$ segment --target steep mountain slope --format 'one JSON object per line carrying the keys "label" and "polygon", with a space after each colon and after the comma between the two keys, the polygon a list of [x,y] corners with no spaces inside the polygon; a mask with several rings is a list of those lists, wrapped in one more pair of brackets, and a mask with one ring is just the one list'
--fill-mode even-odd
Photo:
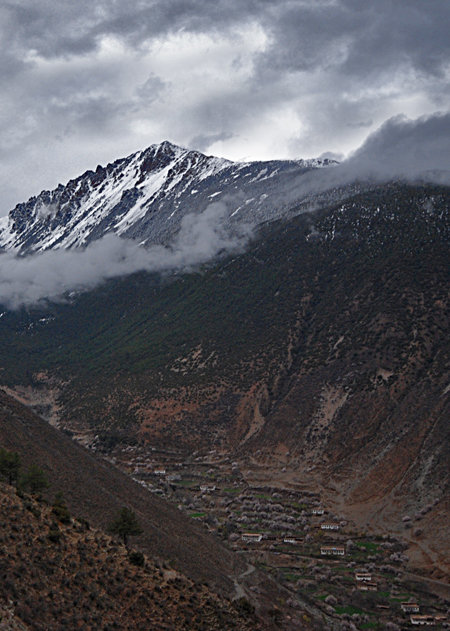
{"label": "steep mountain slope", "polygon": [[174,631],[187,628],[192,630],[234,628],[252,630],[261,628],[254,615],[244,614],[239,607],[216,595],[204,585],[195,583],[172,569],[160,567],[147,558],[141,567],[132,564],[124,547],[102,532],[87,526],[83,521],[73,518],[67,523],[58,522],[50,507],[27,496],[18,497],[12,488],[0,482],[0,520],[8,525],[0,534],[0,629],[11,631],[55,631],[81,628],[110,630],[119,629],[132,631],[151,627],[156,631]]}
{"label": "steep mountain slope", "polygon": [[231,221],[249,221],[256,223],[279,216],[292,204],[288,199],[283,204],[283,193],[287,184],[314,168],[330,166],[337,163],[329,159],[235,163],[178,147],[166,141],[102,167],[98,166],[95,172],[89,171],[52,191],[44,191],[38,196],[16,206],[7,217],[0,219],[0,248],[17,251],[22,253],[59,248],[70,248],[82,246],[111,232],[146,243],[167,243],[179,228],[182,217],[189,213],[202,211],[211,203],[220,201],[224,203]]}
{"label": "steep mountain slope", "polygon": [[[248,564],[244,558],[225,546],[202,526],[173,506],[147,490],[107,462],[100,459],[45,422],[16,400],[0,391],[0,446],[19,453],[24,469],[34,463],[44,470],[51,485],[39,505],[23,491],[17,491],[0,480],[0,521],[3,525],[0,534],[0,629],[3,620],[8,620],[11,628],[48,629],[77,628],[83,624],[96,628],[140,629],[151,623],[151,629],[257,629],[294,631],[307,612],[307,624],[302,620],[301,629],[331,629],[325,616],[299,593],[295,606],[286,603],[290,593],[267,574]],[[139,561],[136,568],[124,548],[104,533],[124,505],[136,512],[143,533],[132,538],[131,547],[148,555],[144,568]],[[48,501],[61,491],[75,521],[60,521],[51,510]],[[274,603],[286,604],[286,616],[272,618]]]}
{"label": "steep mountain slope", "polygon": [[[370,190],[339,204],[266,227],[246,253],[195,273],[165,280],[144,274],[114,281],[47,310],[5,312],[0,321],[3,382],[31,400],[38,393],[56,397],[59,408],[52,407],[61,424],[106,450],[118,441],[140,440],[189,450],[217,446],[238,456],[244,466],[267,475],[301,474],[303,482],[327,490],[329,501],[365,523],[399,530],[406,512],[425,525],[423,539],[430,540],[433,530],[431,515],[440,520],[448,492],[448,352],[449,188],[393,184]],[[440,553],[442,541],[437,537],[432,545],[441,576],[449,563]],[[431,563],[418,554],[417,563],[429,567]]]}
{"label": "steep mountain slope", "polygon": [[24,462],[37,464],[44,469],[51,483],[50,492],[62,491],[72,512],[105,530],[123,505],[127,505],[135,511],[145,532],[139,539],[139,546],[144,552],[163,560],[169,560],[193,579],[209,582],[224,593],[233,594],[233,577],[235,561],[232,554],[222,546],[201,527],[155,495],[151,494],[107,462],[100,461],[87,451],[4,393],[0,391],[0,444],[7,449],[19,452]]}
{"label": "steep mountain slope", "polygon": [[[19,451],[26,462],[40,463],[53,483],[65,494],[74,513],[105,529],[126,499],[139,516],[147,533],[140,542],[143,549],[163,558],[176,558],[184,567],[205,580],[213,579],[211,572],[226,586],[228,580],[226,576],[232,569],[233,561],[231,555],[221,548],[210,552],[221,561],[208,569],[208,555],[200,554],[201,549],[207,550],[209,543],[214,547],[217,543],[206,535],[204,531],[157,497],[150,494],[106,462],[100,462],[87,451],[53,428],[4,393],[0,392],[1,415],[0,434],[1,444],[8,449]],[[198,542],[198,548],[193,550],[194,541]],[[225,564],[219,569],[222,560]]]}

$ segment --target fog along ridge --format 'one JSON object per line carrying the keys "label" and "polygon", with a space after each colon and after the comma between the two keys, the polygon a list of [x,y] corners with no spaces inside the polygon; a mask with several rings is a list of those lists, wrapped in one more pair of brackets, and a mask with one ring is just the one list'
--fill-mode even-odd
{"label": "fog along ridge", "polygon": [[22,257],[10,252],[0,254],[0,303],[14,309],[27,305],[37,304],[46,299],[60,299],[66,291],[88,289],[110,278],[121,276],[142,270],[154,272],[163,272],[188,269],[214,258],[221,252],[237,252],[243,249],[251,232],[250,226],[241,223],[232,235],[223,222],[227,205],[217,202],[211,204],[201,214],[188,214],[181,218],[181,229],[169,246],[155,244],[147,247],[140,246],[136,241],[109,234],[91,243],[84,249],[63,249],[49,250]]}

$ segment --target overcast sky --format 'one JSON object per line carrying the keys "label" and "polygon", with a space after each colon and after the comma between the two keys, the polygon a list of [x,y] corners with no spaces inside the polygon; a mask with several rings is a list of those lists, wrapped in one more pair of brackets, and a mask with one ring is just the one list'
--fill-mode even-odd
{"label": "overcast sky", "polygon": [[[0,215],[45,187],[51,189],[86,170],[164,140],[235,160],[313,157],[329,152],[345,155],[354,150],[387,119],[403,114],[412,119],[450,109],[450,0],[127,0],[3,0],[0,6],[0,172],[1,186]],[[448,124],[448,117],[441,117],[439,125]]]}

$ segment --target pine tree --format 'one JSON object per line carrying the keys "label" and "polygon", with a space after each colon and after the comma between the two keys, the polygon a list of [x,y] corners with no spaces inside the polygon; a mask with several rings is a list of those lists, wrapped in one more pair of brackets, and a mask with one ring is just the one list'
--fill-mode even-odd
{"label": "pine tree", "polygon": [[70,515],[68,508],[63,496],[62,492],[58,492],[55,496],[52,506],[52,514],[62,523],[68,524],[71,520]]}
{"label": "pine tree", "polygon": [[26,489],[32,494],[37,496],[41,496],[42,492],[49,487],[49,483],[45,473],[41,468],[33,464],[29,468],[25,475],[21,478],[21,484],[22,488]]}
{"label": "pine tree", "polygon": [[6,479],[10,485],[11,485],[17,482],[20,469],[21,465],[20,457],[17,452],[10,452],[0,447],[0,476]]}
{"label": "pine tree", "polygon": [[136,536],[142,533],[143,531],[134,512],[130,509],[124,507],[120,510],[119,514],[109,527],[109,532],[118,536],[121,537],[126,547],[128,547],[128,537],[132,536]]}

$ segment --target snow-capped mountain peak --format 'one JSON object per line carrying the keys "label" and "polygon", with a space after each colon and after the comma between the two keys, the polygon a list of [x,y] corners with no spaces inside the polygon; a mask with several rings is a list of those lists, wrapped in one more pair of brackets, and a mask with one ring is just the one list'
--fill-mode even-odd
{"label": "snow-capped mountain peak", "polygon": [[7,217],[0,219],[0,248],[24,253],[51,249],[80,247],[111,232],[147,243],[167,242],[179,227],[182,216],[190,212],[200,212],[213,202],[225,201],[231,217],[250,217],[257,222],[270,219],[273,214],[274,200],[278,197],[276,207],[280,207],[279,194],[287,180],[310,169],[333,165],[333,161],[323,160],[278,161],[238,163],[192,151],[165,141],[104,166],[99,165],[95,171],[87,171],[79,177],[51,191],[45,191],[14,208]]}

